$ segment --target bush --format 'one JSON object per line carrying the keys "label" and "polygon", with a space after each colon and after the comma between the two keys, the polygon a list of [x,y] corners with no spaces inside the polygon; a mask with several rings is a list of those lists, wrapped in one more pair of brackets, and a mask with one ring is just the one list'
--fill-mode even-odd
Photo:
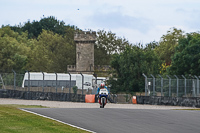
{"label": "bush", "polygon": [[77,93],[78,87],[77,86],[73,86],[73,91],[75,96]]}

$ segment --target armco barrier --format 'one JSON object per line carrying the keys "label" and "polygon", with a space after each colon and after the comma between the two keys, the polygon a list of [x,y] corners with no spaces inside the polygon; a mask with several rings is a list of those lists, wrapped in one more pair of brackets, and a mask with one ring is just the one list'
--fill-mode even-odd
{"label": "armco barrier", "polygon": [[85,95],[85,102],[88,103],[95,103],[95,95],[92,95],[88,94],[90,95]]}
{"label": "armco barrier", "polygon": [[200,108],[200,98],[198,97],[188,97],[190,98],[184,97],[168,97],[152,96],[137,96],[137,104],[143,104],[158,105],[163,105],[178,106],[194,107]]}
{"label": "armco barrier", "polygon": [[44,92],[38,92],[26,91],[10,90],[6,90],[0,89],[0,98],[15,98],[19,99],[36,100],[41,100],[58,101],[68,101],[81,102],[85,102],[85,95],[78,94],[76,95],[75,96],[72,92],[71,94],[67,93],[60,93]]}

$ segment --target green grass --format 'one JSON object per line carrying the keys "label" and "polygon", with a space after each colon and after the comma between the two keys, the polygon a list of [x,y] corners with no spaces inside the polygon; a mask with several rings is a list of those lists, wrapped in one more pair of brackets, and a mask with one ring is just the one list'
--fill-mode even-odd
{"label": "green grass", "polygon": [[44,108],[43,106],[39,106],[35,105],[31,106],[21,105],[0,105],[0,132],[3,133],[86,133],[88,132],[75,128],[74,128],[65,124],[60,123],[53,120],[52,120],[45,118],[29,113],[22,111],[18,108]]}
{"label": "green grass", "polygon": [[38,105],[20,105],[14,104],[11,104],[7,105],[0,105],[0,106],[9,107],[22,108],[49,108],[49,107]]}

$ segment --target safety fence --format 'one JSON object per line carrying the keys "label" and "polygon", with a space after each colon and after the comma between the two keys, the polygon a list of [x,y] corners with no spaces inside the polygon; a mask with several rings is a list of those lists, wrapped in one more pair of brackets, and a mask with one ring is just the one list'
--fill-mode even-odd
{"label": "safety fence", "polygon": [[[98,85],[96,84],[95,83],[95,79],[91,79],[91,76],[89,77],[83,74],[79,74],[75,75],[75,77],[70,74],[58,74],[60,73],[45,74],[41,72],[42,76],[34,74],[30,75],[20,74],[14,72],[12,73],[0,73],[0,89],[10,90],[27,91],[47,92],[60,93],[75,93],[84,95],[85,94],[95,94],[97,90]],[[86,82],[89,81],[91,82]]]}
{"label": "safety fence", "polygon": [[199,82],[200,84],[199,78],[200,76],[191,76],[186,78],[184,75],[179,76],[175,75],[171,76],[167,75],[165,77],[160,75],[156,76],[155,76],[151,74],[148,78],[144,73],[143,75],[145,78],[145,96],[155,96],[178,97],[200,97],[199,90]]}

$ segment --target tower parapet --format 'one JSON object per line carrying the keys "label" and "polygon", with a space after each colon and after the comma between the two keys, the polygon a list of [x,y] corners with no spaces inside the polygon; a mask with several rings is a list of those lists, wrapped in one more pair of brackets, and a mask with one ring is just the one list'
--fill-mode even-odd
{"label": "tower parapet", "polygon": [[78,42],[81,43],[95,43],[96,39],[96,32],[94,31],[82,31],[84,32],[77,33],[76,32],[74,36],[74,40],[77,44]]}

